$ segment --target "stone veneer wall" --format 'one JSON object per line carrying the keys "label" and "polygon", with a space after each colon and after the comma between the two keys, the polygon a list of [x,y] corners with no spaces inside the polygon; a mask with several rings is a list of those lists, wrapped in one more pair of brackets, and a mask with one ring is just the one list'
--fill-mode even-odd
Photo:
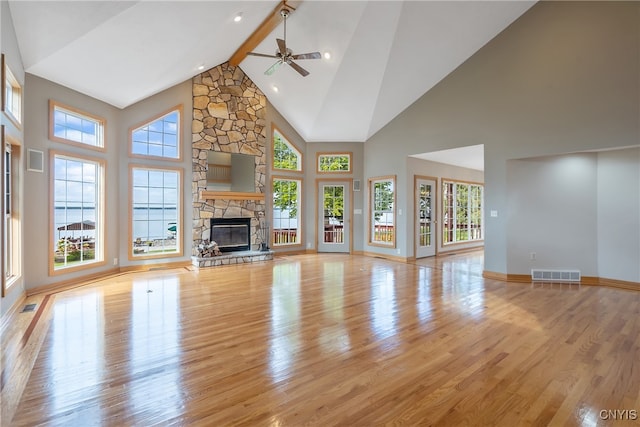
{"label": "stone veneer wall", "polygon": [[206,189],[207,154],[210,150],[229,153],[239,153],[255,155],[255,184],[256,192],[264,194],[266,165],[266,97],[241,69],[225,63],[193,77],[193,111],[192,134],[193,178],[192,186],[193,204],[193,256],[197,256],[198,245],[205,239],[210,239],[210,218],[251,217],[251,250],[258,250],[263,240],[258,226],[265,213],[265,200],[201,200],[201,191]]}

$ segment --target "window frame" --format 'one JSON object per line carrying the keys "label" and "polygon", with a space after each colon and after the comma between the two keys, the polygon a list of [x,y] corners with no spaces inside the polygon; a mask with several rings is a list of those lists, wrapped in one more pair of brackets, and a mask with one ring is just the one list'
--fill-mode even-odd
{"label": "window frame", "polygon": [[[143,164],[129,164],[129,174],[128,225],[129,248],[127,250],[129,260],[134,261],[150,259],[182,257],[184,252],[184,236],[182,232],[184,228],[183,211],[183,207],[184,203],[183,198],[184,172],[182,168],[165,166],[154,166]],[[135,245],[135,241],[133,233],[135,219],[133,214],[134,196],[133,175],[135,169],[177,173],[177,181],[176,232],[176,252],[167,252],[151,255],[137,255],[134,253]]]}
{"label": "window frame", "polygon": [[[276,125],[272,123],[272,127],[271,160],[272,160],[271,167],[272,171],[303,174],[304,172],[304,157],[302,152]],[[275,137],[276,133],[279,134],[284,143],[296,154],[298,161],[298,169],[292,169],[278,168],[275,166],[276,162],[275,160],[276,156],[275,141]]]}
{"label": "window frame", "polygon": [[[5,55],[1,55],[0,63],[1,71],[0,71],[2,83],[1,84],[1,109],[13,124],[20,130],[22,126],[22,116],[23,94],[22,86],[15,76],[6,62]],[[7,91],[10,86],[11,88],[13,102],[10,103],[7,97]]]}
{"label": "window frame", "polygon": [[[485,230],[484,217],[484,184],[482,183],[443,178],[440,188],[442,209],[441,213],[442,217],[442,226],[441,235],[443,247],[448,247],[455,245],[483,242]],[[480,190],[479,225],[477,229],[480,234],[480,238],[458,240],[457,235],[457,209],[458,205],[457,192],[457,185],[467,186],[468,195],[471,195],[471,187],[478,187]],[[466,228],[469,237],[472,233],[473,228],[472,209],[472,197],[469,196],[467,202],[467,213],[468,219]],[[448,220],[446,219],[447,215],[447,211],[452,205],[454,231],[452,233],[452,240],[448,242],[447,230]],[[452,204],[451,206],[445,195],[445,185],[453,185],[454,191],[452,197]]]}
{"label": "window frame", "polygon": [[[396,175],[383,176],[368,178],[369,213],[368,220],[368,244],[371,246],[375,246],[395,249],[397,244],[397,215],[396,211],[397,207],[397,179]],[[392,215],[393,233],[391,241],[389,243],[379,240],[374,240],[375,230],[375,214],[377,211],[375,208],[376,201],[375,192],[375,184],[381,182],[391,182],[393,195],[392,200],[393,205],[390,210]],[[383,213],[389,211],[389,210],[384,210]]]}
{"label": "window frame", "polygon": [[[128,132],[129,144],[129,157],[133,158],[154,159],[175,162],[181,162],[183,158],[183,146],[182,142],[183,138],[184,109],[183,104],[179,104],[160,113],[152,117],[129,128]],[[134,142],[133,137],[134,133],[144,127],[148,126],[157,121],[160,120],[174,112],[178,112],[178,116],[176,134],[176,147],[177,157],[160,156],[156,155],[134,153],[133,150]]]}
{"label": "window frame", "polygon": [[[51,99],[49,101],[49,139],[53,141],[102,152],[106,152],[106,119],[101,117],[81,110],[61,103]],[[55,135],[55,113],[58,109],[68,114],[96,123],[98,131],[96,135],[97,143],[98,144],[94,145],[59,137]]]}
{"label": "window frame", "polygon": [[[302,177],[294,176],[289,176],[273,175],[271,178],[271,192],[272,196],[271,201],[272,225],[269,239],[272,248],[298,248],[304,246],[303,237],[303,190],[302,192],[304,182]],[[296,219],[297,223],[296,236],[297,241],[292,243],[275,243],[274,234],[275,236],[275,229],[274,225],[276,219],[274,214],[275,206],[274,200],[275,194],[274,187],[275,181],[294,181],[298,183],[297,194],[297,214]]]}
{"label": "window frame", "polygon": [[[352,166],[353,152],[317,152],[316,155],[316,169],[317,173],[322,174],[348,174],[352,173]],[[348,170],[321,170],[321,161],[322,157],[348,157]]]}
{"label": "window frame", "polygon": [[[20,164],[21,146],[19,142],[6,135],[6,128],[3,124],[0,128],[0,139],[3,149],[3,154],[0,162],[2,173],[2,178],[0,178],[3,194],[0,204],[0,209],[3,213],[3,224],[1,237],[3,248],[3,255],[0,270],[1,274],[0,279],[2,285],[0,294],[3,298],[12,285],[16,283],[22,274],[21,263],[21,247],[22,241],[20,207],[20,199],[22,194],[18,188],[22,178]],[[9,200],[9,212],[5,211],[8,198]],[[7,186],[7,175],[10,181]]]}
{"label": "window frame", "polygon": [[[106,172],[106,162],[102,159],[81,154],[52,149],[49,151],[50,161],[50,167],[49,224],[50,228],[49,237],[49,275],[53,276],[70,273],[106,265],[106,259],[107,247],[105,237],[105,228]],[[95,228],[94,261],[86,262],[66,267],[55,267],[55,260],[56,244],[52,243],[56,240],[55,201],[56,203],[55,192],[56,175],[55,162],[57,158],[62,158],[83,163],[92,163],[96,165],[96,185]]]}

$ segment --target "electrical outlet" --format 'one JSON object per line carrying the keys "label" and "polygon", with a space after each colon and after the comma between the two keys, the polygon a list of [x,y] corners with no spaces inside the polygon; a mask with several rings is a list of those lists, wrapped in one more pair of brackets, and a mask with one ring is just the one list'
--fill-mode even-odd
{"label": "electrical outlet", "polygon": [[118,265],[118,258],[114,258],[113,261],[113,265],[116,266]]}
{"label": "electrical outlet", "polygon": [[531,252],[530,255],[530,260],[534,261],[535,259],[536,261],[536,254],[535,252]]}
{"label": "electrical outlet", "polygon": [[310,242],[307,243],[307,248],[311,249],[312,247],[312,243]]}

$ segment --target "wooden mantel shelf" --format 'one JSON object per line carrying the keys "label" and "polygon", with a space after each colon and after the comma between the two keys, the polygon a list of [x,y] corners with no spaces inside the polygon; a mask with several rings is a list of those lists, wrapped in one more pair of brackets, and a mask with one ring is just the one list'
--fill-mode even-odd
{"label": "wooden mantel shelf", "polygon": [[221,191],[216,191],[202,190],[200,196],[201,200],[215,199],[232,200],[259,200],[264,201],[265,197],[264,193],[239,192]]}

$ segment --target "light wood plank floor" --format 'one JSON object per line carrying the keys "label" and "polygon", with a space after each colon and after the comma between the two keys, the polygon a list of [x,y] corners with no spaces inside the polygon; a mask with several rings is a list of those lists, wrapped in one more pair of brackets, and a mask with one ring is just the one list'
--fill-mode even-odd
{"label": "light wood plank floor", "polygon": [[56,294],[32,298],[39,305],[36,314],[17,314],[15,324],[21,324],[20,316],[29,316],[30,331],[3,334],[2,377],[3,426],[57,425],[62,426],[119,425],[271,426],[476,425],[567,425],[572,426],[637,425],[640,409],[640,292],[573,285],[526,285],[482,279],[482,252],[426,259],[408,265],[376,258],[333,254],[281,256],[272,262],[192,271],[185,269],[129,273]]}

